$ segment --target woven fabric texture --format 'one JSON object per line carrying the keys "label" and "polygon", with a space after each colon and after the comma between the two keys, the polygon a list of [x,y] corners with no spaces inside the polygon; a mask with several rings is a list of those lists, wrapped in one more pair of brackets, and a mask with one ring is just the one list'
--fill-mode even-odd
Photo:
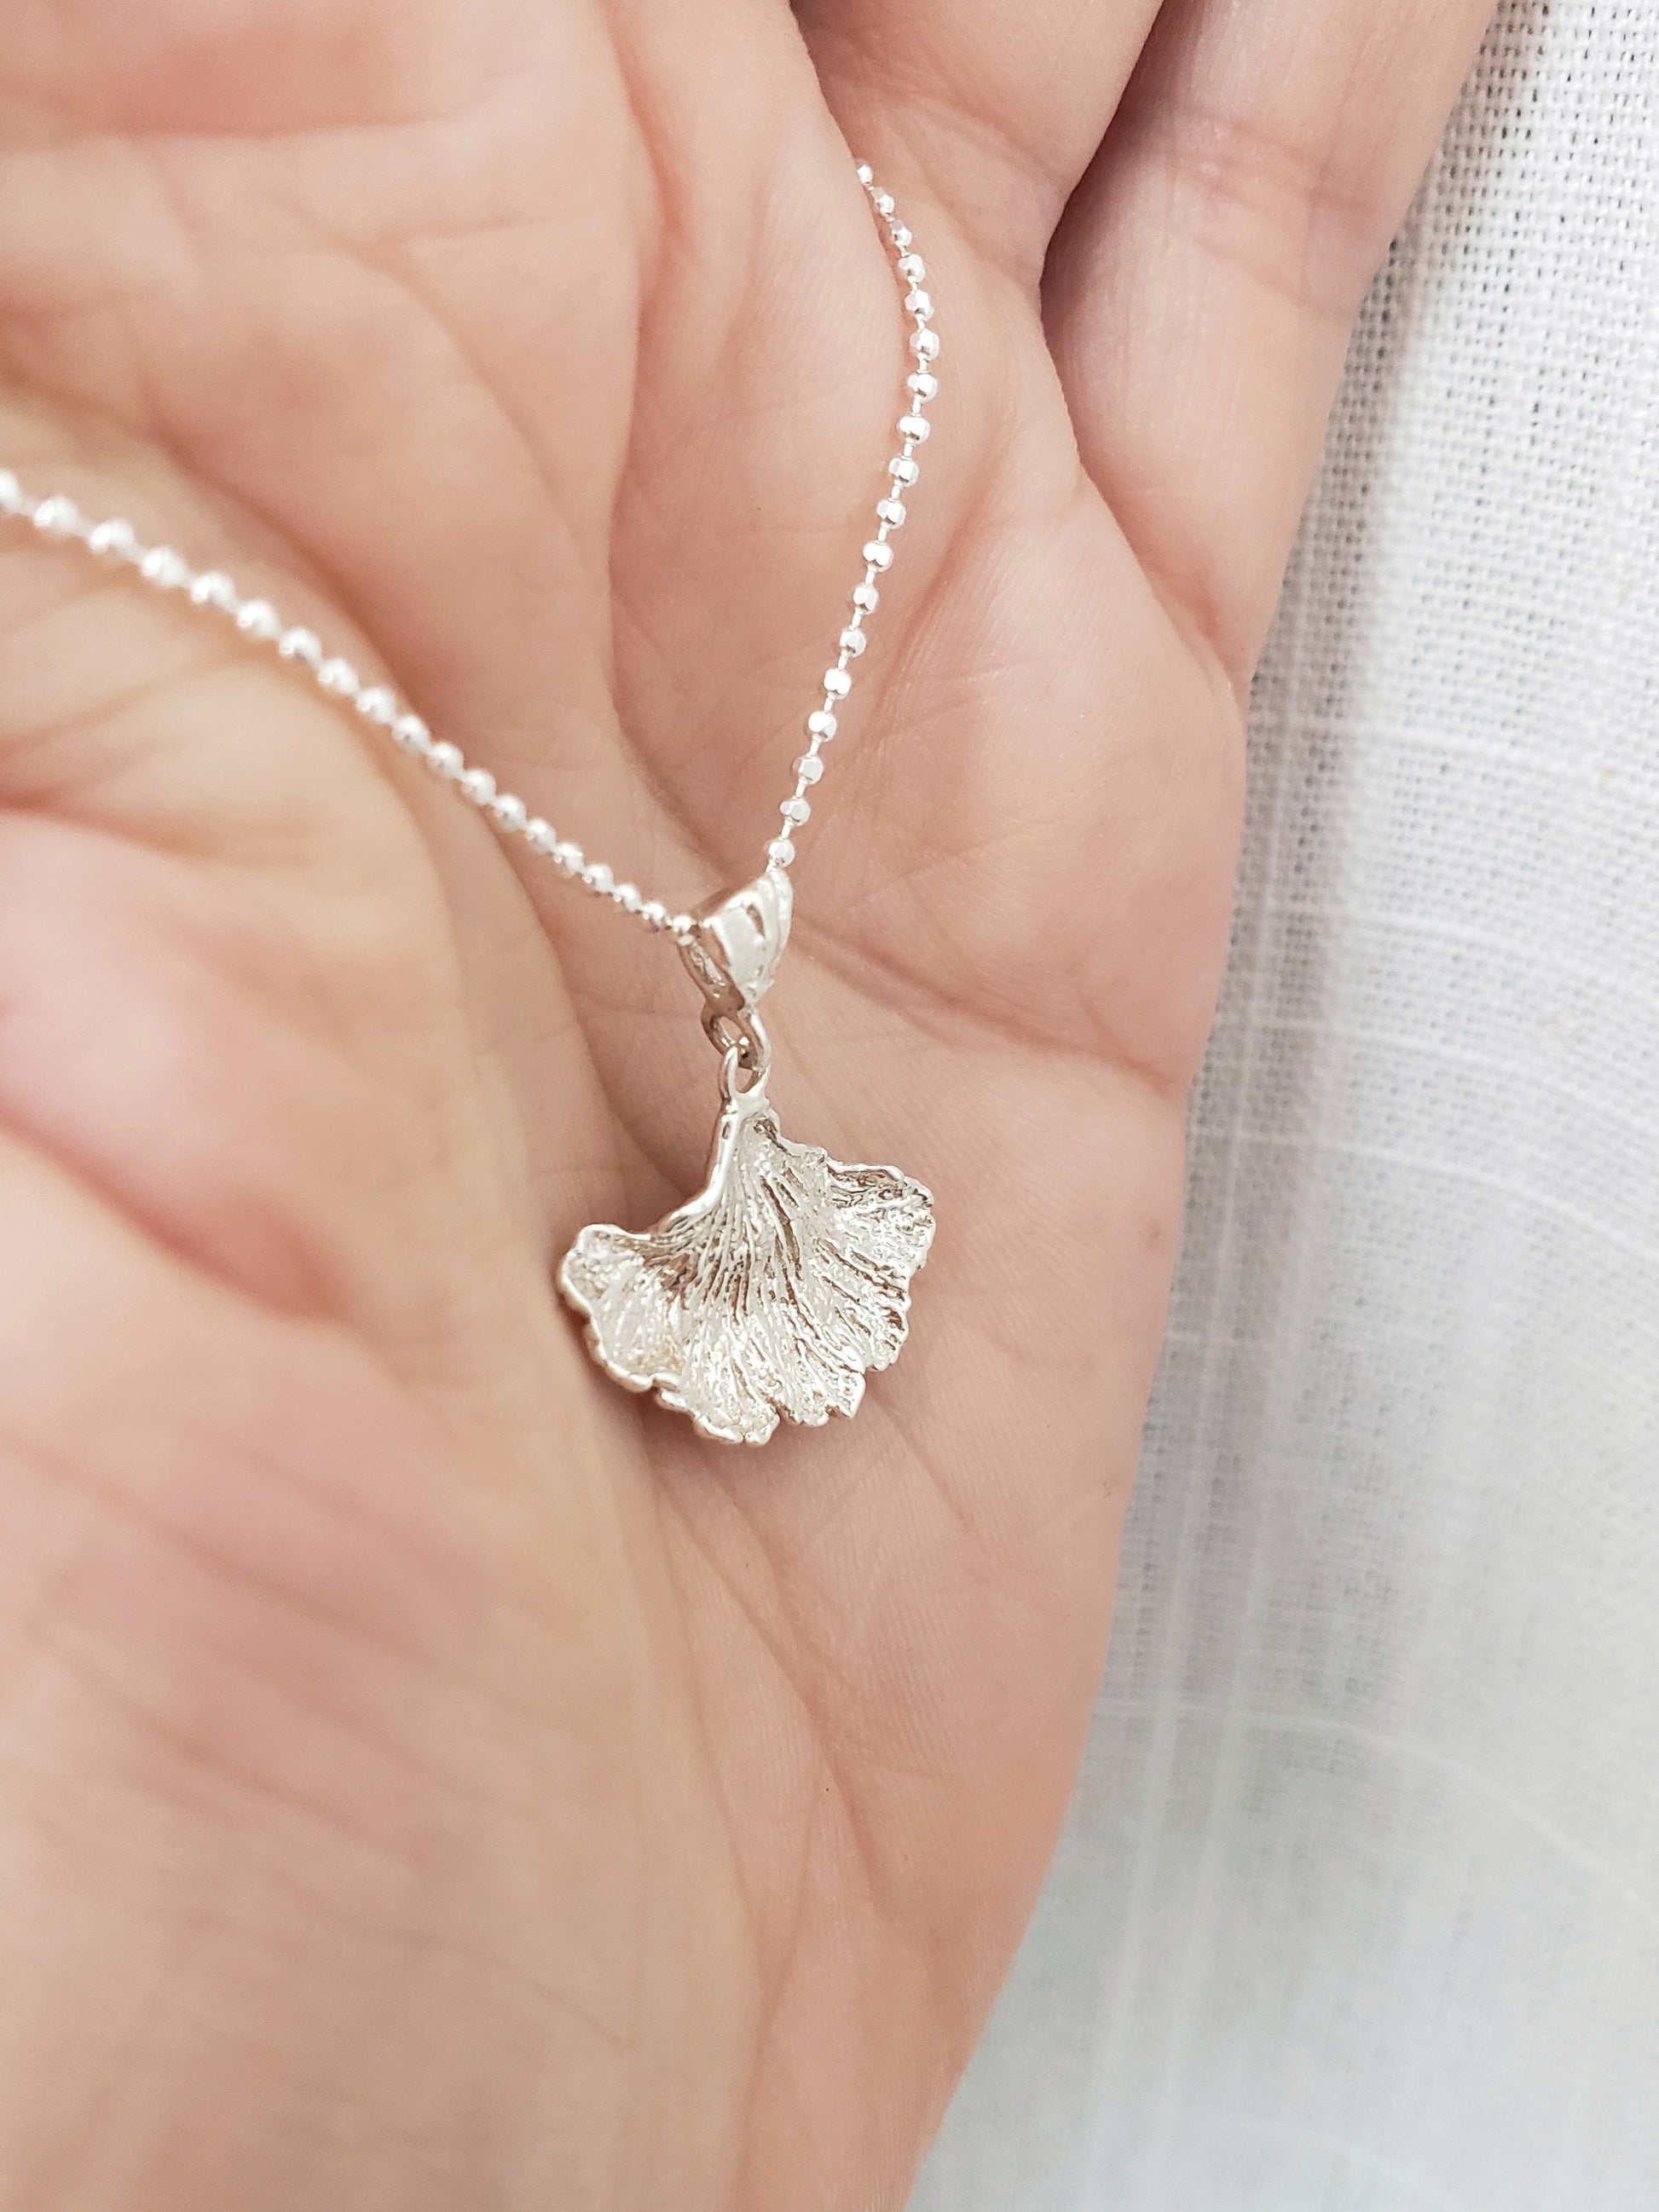
{"label": "woven fabric texture", "polygon": [[1248,834],[1230,978],[1194,1121],[1188,1237],[1126,1555],[1110,1669],[1073,1821],[1016,1974],[920,2188],[916,2212],[1656,2212],[1659,2191],[1659,15],[1657,0],[1559,0],[1504,9],[1430,179],[1365,311],[1256,698]]}

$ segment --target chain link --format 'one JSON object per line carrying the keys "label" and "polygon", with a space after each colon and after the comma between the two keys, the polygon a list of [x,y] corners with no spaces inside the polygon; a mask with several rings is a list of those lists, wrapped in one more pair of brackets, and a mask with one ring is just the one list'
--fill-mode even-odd
{"label": "chain link", "polygon": [[[288,624],[267,599],[244,597],[230,576],[220,570],[198,572],[172,547],[146,545],[125,519],[92,522],[62,493],[33,498],[12,471],[0,467],[0,517],[21,518],[49,539],[81,542],[109,564],[130,566],[145,584],[228,619],[246,636],[306,671],[325,694],[351,706],[483,812],[503,836],[518,836],[569,878],[656,930],[686,943],[696,927],[694,916],[672,910],[584,853],[482,769],[470,764],[456,744],[437,738],[390,687],[365,681],[348,659],[328,653],[314,631]],[[892,566],[892,535],[907,520],[906,497],[921,474],[915,453],[930,434],[926,410],[939,389],[933,368],[939,350],[924,266],[889,194],[876,184],[868,165],[860,165],[857,175],[886,234],[914,328],[908,344],[915,362],[907,380],[908,404],[896,427],[902,449],[888,464],[889,490],[876,504],[877,529],[863,548],[864,577],[851,594],[852,611],[841,631],[836,663],[824,672],[821,702],[805,718],[806,748],[794,764],[795,788],[780,808],[783,828],[766,848],[769,866],[786,871],[796,858],[796,835],[811,817],[811,793],[824,775],[823,748],[837,735],[839,714],[852,688],[851,665],[866,649],[868,620],[880,603],[878,580]]]}

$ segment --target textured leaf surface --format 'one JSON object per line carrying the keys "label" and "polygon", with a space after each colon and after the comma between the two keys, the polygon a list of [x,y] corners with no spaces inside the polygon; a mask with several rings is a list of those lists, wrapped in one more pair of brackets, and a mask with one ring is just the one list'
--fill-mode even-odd
{"label": "textured leaf surface", "polygon": [[703,1434],[729,1441],[765,1443],[782,1418],[809,1425],[857,1410],[866,1371],[890,1366],[907,1337],[910,1279],[927,1258],[934,1228],[931,1195],[921,1184],[889,1167],[844,1164],[782,1138],[771,1102],[754,1091],[728,1103],[717,1129],[707,1184],[698,1195],[643,1234],[601,1224],[583,1230],[561,1267],[560,1285],[568,1301],[588,1318],[589,1348],[614,1379],[689,1414]]}

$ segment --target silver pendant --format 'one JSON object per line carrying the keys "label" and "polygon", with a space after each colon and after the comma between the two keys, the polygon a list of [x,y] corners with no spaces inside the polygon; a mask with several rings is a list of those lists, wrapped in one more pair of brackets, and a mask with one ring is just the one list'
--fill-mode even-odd
{"label": "silver pendant", "polygon": [[858,1410],[867,1372],[890,1367],[907,1339],[912,1275],[924,1264],[935,1231],[932,1196],[922,1184],[890,1167],[844,1164],[783,1138],[766,1085],[769,1054],[754,1007],[769,985],[788,929],[787,883],[780,872],[717,904],[702,917],[696,945],[682,949],[709,1003],[704,1023],[723,1051],[722,1105],[703,1189],[645,1233],[604,1224],[584,1228],[562,1263],[558,1279],[564,1298],[587,1320],[586,1341],[597,1362],[617,1382],[690,1417],[703,1436],[763,1444],[782,1419],[812,1426]]}

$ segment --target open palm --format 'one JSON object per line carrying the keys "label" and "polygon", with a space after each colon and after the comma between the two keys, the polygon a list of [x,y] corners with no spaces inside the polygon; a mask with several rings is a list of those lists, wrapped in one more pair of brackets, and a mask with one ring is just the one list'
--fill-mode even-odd
{"label": "open palm", "polygon": [[12,525],[0,573],[0,2205],[77,2212],[329,2207],[854,2212],[898,2204],[1019,1932],[1060,1817],[1101,1659],[1115,1538],[1152,1362],[1179,1206],[1182,1114],[1220,961],[1241,774],[1240,710],[1358,296],[1411,189],[1480,27],[1480,0],[31,0],[0,22],[0,460],[217,564],[399,684],[429,720],[592,853],[678,907],[757,872],[892,444],[902,322],[842,131],[901,199],[939,304],[941,398],[897,562],[797,873],[798,929],[770,1012],[785,1127],[848,1158],[893,1159],[933,1187],[941,1224],[905,1355],[857,1420],[734,1452],[601,1382],[550,1292],[550,1262],[584,1220],[650,1221],[698,1178],[717,1072],[672,948],[578,893],[234,635]]}

